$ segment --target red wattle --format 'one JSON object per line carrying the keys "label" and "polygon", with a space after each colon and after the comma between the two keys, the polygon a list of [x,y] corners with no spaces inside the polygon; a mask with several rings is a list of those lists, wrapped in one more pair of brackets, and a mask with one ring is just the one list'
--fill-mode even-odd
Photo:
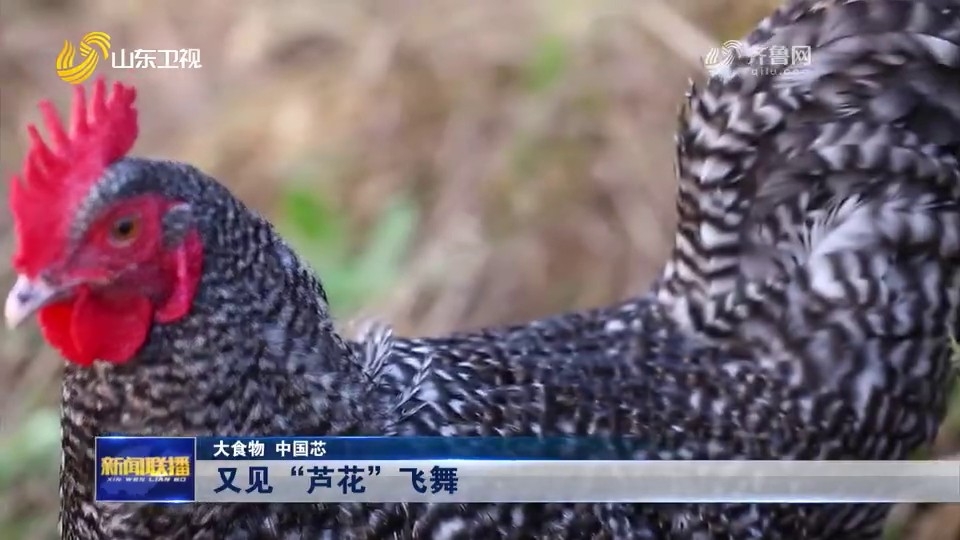
{"label": "red wattle", "polygon": [[143,345],[148,335],[152,321],[152,306],[150,300],[142,296],[111,297],[102,295],[86,294],[79,297],[73,310],[70,326],[72,340],[83,359],[98,359],[114,363],[122,363],[130,360]]}
{"label": "red wattle", "polygon": [[143,345],[148,335],[152,320],[152,307],[150,301],[143,296],[108,297],[92,294],[87,290],[81,290],[72,298],[46,306],[39,311],[38,320],[45,339],[68,360],[81,366],[89,366],[97,359],[121,364],[130,360]]}
{"label": "red wattle", "polygon": [[67,359],[77,364],[84,366],[90,365],[96,359],[83,356],[75,344],[72,335],[70,325],[76,299],[71,297],[70,299],[48,305],[41,309],[37,315],[39,324],[43,335],[48,342]]}

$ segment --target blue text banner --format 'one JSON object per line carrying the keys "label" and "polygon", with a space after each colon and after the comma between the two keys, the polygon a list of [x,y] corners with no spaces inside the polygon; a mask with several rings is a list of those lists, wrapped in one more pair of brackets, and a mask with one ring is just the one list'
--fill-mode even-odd
{"label": "blue text banner", "polygon": [[641,439],[506,437],[502,438],[386,437],[110,437],[97,437],[96,498],[100,501],[246,503],[350,502],[365,503],[713,503],[872,502],[885,503],[960,502],[960,461],[670,461],[636,459],[648,456]]}

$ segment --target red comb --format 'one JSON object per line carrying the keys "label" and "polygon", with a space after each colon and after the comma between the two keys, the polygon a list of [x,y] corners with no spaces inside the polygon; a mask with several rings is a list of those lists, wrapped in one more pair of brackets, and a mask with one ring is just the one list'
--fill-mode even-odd
{"label": "red comb", "polygon": [[115,82],[107,96],[104,79],[100,78],[94,83],[89,103],[82,85],[75,86],[69,134],[65,131],[55,107],[47,99],[40,102],[39,107],[50,138],[50,147],[43,140],[34,124],[28,125],[30,147],[24,161],[22,176],[13,176],[9,201],[14,220],[17,243],[12,265],[18,272],[33,277],[62,254],[74,209],[109,165],[124,156],[130,150],[138,135],[137,112],[134,106],[136,88]]}

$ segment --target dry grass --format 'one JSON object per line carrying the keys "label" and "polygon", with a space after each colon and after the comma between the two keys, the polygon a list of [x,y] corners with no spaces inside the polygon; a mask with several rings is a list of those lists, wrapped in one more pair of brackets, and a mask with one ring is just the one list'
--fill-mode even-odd
{"label": "dry grass", "polygon": [[[365,311],[390,319],[405,333],[430,333],[526,319],[563,310],[604,304],[643,290],[666,255],[673,225],[672,133],[679,99],[708,43],[742,34],[768,10],[773,0],[679,0],[666,4],[621,0],[361,1],[235,0],[229,3],[209,1],[119,2],[112,0],[0,0],[0,163],[4,176],[16,171],[25,147],[22,124],[37,119],[35,101],[45,95],[64,105],[70,89],[54,75],[53,60],[64,39],[76,40],[91,29],[109,32],[115,47],[200,48],[202,70],[124,71],[101,68],[101,73],[139,84],[143,134],[136,153],[190,160],[228,183],[240,197],[280,220],[290,185],[305,186],[333,210],[351,239],[347,250],[361,249],[372,224],[396,200],[410,200],[417,220],[412,241],[386,287],[362,302]],[[0,351],[0,429],[9,452],[0,452],[0,525],[25,538],[50,537],[56,513],[55,456],[19,462],[55,428],[55,416],[43,412],[56,405],[59,360],[42,347],[36,335],[3,333]],[[934,540],[947,524],[960,532],[957,507],[942,506],[927,512],[901,511],[910,538]],[[12,252],[8,214],[0,214],[0,260]],[[3,464],[47,470],[5,480]],[[952,431],[946,430],[941,451],[959,447]],[[11,279],[0,266],[0,285],[5,290]]]}

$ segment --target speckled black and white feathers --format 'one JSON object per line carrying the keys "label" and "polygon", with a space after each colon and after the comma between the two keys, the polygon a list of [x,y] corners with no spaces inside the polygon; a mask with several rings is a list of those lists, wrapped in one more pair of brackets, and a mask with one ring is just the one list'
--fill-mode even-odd
{"label": "speckled black and white feathers", "polygon": [[[944,413],[946,395],[954,376],[946,356],[919,348],[910,339],[860,337],[861,342],[847,341],[843,326],[853,316],[887,321],[892,332],[909,331],[913,321],[896,322],[886,315],[892,302],[873,299],[835,302],[812,293],[810,269],[801,265],[784,288],[751,296],[742,322],[757,332],[719,344],[689,336],[672,320],[668,310],[653,299],[633,301],[614,308],[548,319],[529,325],[435,339],[395,339],[378,347],[378,357],[388,345],[395,359],[385,363],[384,378],[398,390],[415,388],[391,428],[391,434],[502,435],[639,435],[649,438],[649,449],[632,456],[641,459],[899,459],[933,438]],[[361,514],[360,527],[343,530],[348,538],[406,538],[416,530],[421,538],[877,538],[887,506],[657,505],[468,505],[464,507],[400,505]],[[884,279],[917,285],[910,265],[882,267]],[[767,340],[759,338],[769,325],[785,327],[802,322],[808,333],[791,337],[776,332]],[[863,279],[876,279],[869,269],[862,269]],[[903,303],[918,301],[907,294]]]}
{"label": "speckled black and white feathers", "polygon": [[[872,429],[912,433],[901,445],[910,448],[933,436],[952,381],[947,362],[949,336],[960,333],[960,6],[957,0],[803,0],[786,3],[745,39],[746,55],[690,91],[678,134],[679,222],[676,247],[656,292],[677,323],[717,343],[770,349],[760,356],[797,355],[791,380],[803,385],[838,384]],[[748,59],[772,47],[810,46],[810,64],[787,70],[763,69]],[[902,451],[879,451],[876,456],[894,457]]]}
{"label": "speckled black and white feathers", "polygon": [[89,368],[66,365],[62,402],[61,536],[68,539],[146,538],[278,538],[290,531],[306,531],[322,517],[311,506],[157,506],[93,503],[93,437],[107,433],[142,434],[254,434],[379,433],[386,401],[378,397],[360,363],[333,329],[322,288],[315,277],[265,221],[232,197],[226,189],[187,165],[128,158],[112,165],[84,205],[92,212],[103,202],[152,190],[188,204],[176,217],[199,231],[204,243],[204,272],[189,316],[174,324],[155,324],[145,346],[132,361],[121,365],[99,363]]}
{"label": "speckled black and white feathers", "polygon": [[[729,290],[738,279],[763,277],[804,260],[853,209],[850,199],[862,196],[868,202],[872,191],[887,189],[890,183],[941,185],[942,195],[957,198],[957,161],[960,149],[960,4],[956,0],[809,0],[788,2],[745,38],[743,55],[691,90],[679,122],[677,163],[680,182],[677,203],[679,222],[675,247],[660,288],[662,300],[676,295],[690,301]],[[762,63],[767,50],[777,47],[809,46],[811,63],[778,70]],[[886,224],[904,234],[952,234],[954,223],[941,222],[932,233],[927,222],[912,223],[901,215],[885,216]],[[833,241],[859,242],[859,236],[833,235]]]}
{"label": "speckled black and white feathers", "polygon": [[761,530],[768,537],[793,537],[819,522],[798,508],[769,510],[755,516],[756,508],[647,507],[623,505],[451,505],[192,505],[152,506],[92,503],[90,497],[93,438],[97,433],[176,434],[339,434],[548,435],[555,434],[642,435],[650,438],[650,447],[636,458],[837,457],[851,455],[847,440],[857,416],[844,400],[833,397],[809,401],[810,389],[792,387],[750,356],[687,338],[654,299],[637,300],[618,307],[549,319],[522,326],[423,340],[388,339],[386,334],[354,351],[334,333],[320,284],[266,223],[197,171],[183,165],[130,159],[112,166],[104,180],[114,187],[95,192],[90,197],[119,197],[150,186],[190,205],[189,218],[204,240],[204,277],[193,310],[183,321],[155,327],[145,348],[129,364],[67,369],[64,384],[63,415],[62,528],[64,538],[385,538],[652,538],[727,527],[742,538]]}
{"label": "speckled black and white feathers", "polygon": [[[657,303],[629,302],[621,308],[561,317],[506,330],[440,340],[401,340],[394,344],[408,382],[419,376],[418,367],[429,358],[436,382],[427,384],[419,408],[428,412],[409,421],[459,434],[454,424],[470,417],[472,399],[448,390],[480,380],[502,389],[515,375],[467,376],[465,357],[493,363],[504,357],[537,358],[549,339],[578,345],[562,356],[586,364],[535,363],[518,379],[535,382],[561,380],[566,372],[590,382],[603,378],[588,370],[612,357],[633,355],[641,364],[631,381],[639,390],[607,387],[602,391],[625,397],[643,419],[630,427],[646,435],[667,430],[687,436],[695,431],[687,421],[719,431],[737,426],[718,439],[702,435],[675,447],[657,440],[662,456],[685,457],[708,440],[715,457],[789,457],[819,450],[835,457],[899,459],[935,437],[955,375],[948,359],[949,335],[960,333],[960,30],[960,3],[939,1],[857,0],[788,3],[744,40],[751,47],[810,45],[812,64],[786,73],[763,72],[741,62],[691,90],[678,134],[679,224],[675,252],[656,288]],[[616,537],[641,537],[679,522],[690,537],[790,537],[799,533],[787,523],[801,524],[810,538],[873,538],[878,534],[885,508],[859,506],[785,510],[780,522],[770,507],[673,509],[648,520],[650,509],[622,510],[620,525],[605,530]],[[799,431],[774,453],[732,450],[758,434],[736,422],[724,426],[722,415],[706,421],[688,406],[695,403],[731,415],[756,414],[754,399],[776,410],[799,410],[801,427],[821,426],[829,418],[843,419],[826,438]],[[721,385],[744,376],[782,392],[771,400],[758,391],[700,391],[706,380]],[[540,396],[549,381],[524,395],[520,414],[553,419],[564,415],[540,409],[553,398]],[[606,413],[620,405],[599,401],[587,414],[587,433],[605,433]],[[703,368],[663,366],[681,350],[713,359]],[[672,407],[690,414],[668,428],[645,416]],[[438,528],[457,523],[470,531],[484,529],[464,513],[429,521]],[[684,337],[652,347],[629,348],[660,332]],[[506,534],[522,513],[503,511],[496,533]],[[646,308],[661,312],[653,324],[638,325]],[[517,407],[496,390],[504,416]],[[690,394],[692,403],[667,399],[677,389]],[[623,365],[611,380],[631,375]],[[539,433],[549,429],[536,422],[527,424]],[[616,521],[597,517],[596,524]]]}

